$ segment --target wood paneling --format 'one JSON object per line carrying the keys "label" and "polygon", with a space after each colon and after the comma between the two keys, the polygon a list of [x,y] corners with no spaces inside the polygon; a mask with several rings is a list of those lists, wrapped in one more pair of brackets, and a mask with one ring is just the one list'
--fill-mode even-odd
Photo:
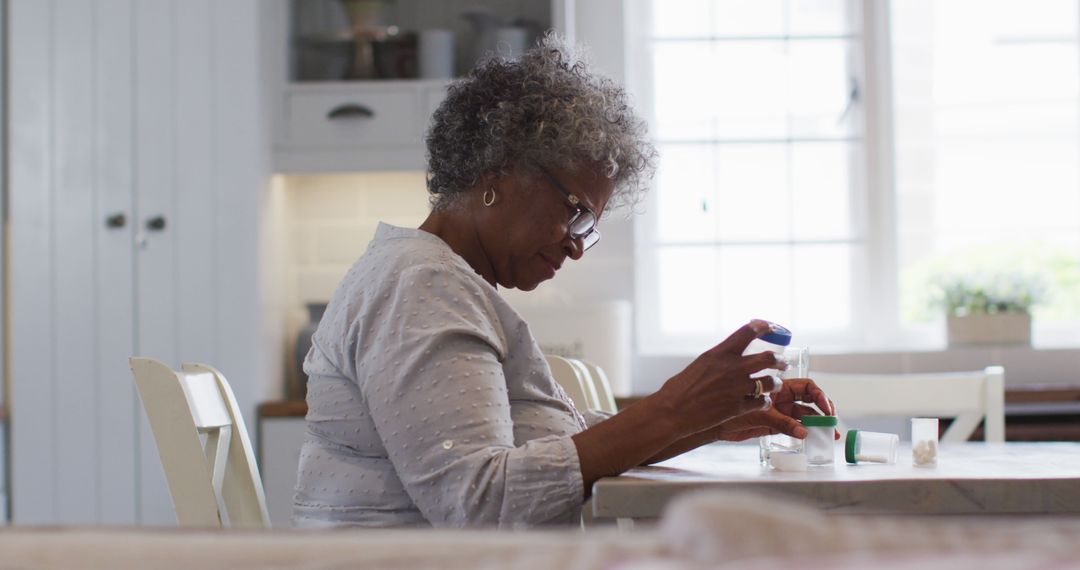
{"label": "wood paneling", "polygon": [[[267,188],[269,143],[262,132],[258,0],[14,0],[10,1],[10,120],[11,342],[12,501],[15,523],[175,523],[175,517],[154,443],[136,395],[126,358],[135,354],[153,356],[178,368],[182,360],[214,363],[228,375],[244,411],[250,415],[277,347],[265,342],[259,267],[261,207]],[[105,219],[118,213],[126,217],[124,227],[107,227]],[[160,215],[165,227],[153,232],[146,224]]]}
{"label": "wood paneling", "polygon": [[97,521],[100,498],[96,493],[87,494],[86,489],[98,489],[98,470],[85,468],[96,464],[99,446],[98,395],[94,370],[97,356],[93,340],[96,327],[92,295],[88,295],[87,285],[94,282],[96,260],[94,208],[94,100],[92,96],[94,83],[93,65],[96,30],[86,24],[95,21],[94,7],[88,0],[57,5],[52,24],[54,35],[65,40],[57,43],[52,63],[52,76],[54,82],[52,144],[54,151],[52,194],[55,198],[52,215],[54,290],[54,327],[51,346],[56,364],[54,401],[57,409],[55,449],[57,517],[77,524]]}
{"label": "wood paneling", "polygon": [[57,469],[55,442],[57,435],[54,421],[57,411],[54,400],[57,364],[55,360],[53,285],[55,281],[53,253],[53,85],[53,7],[51,2],[24,0],[9,2],[9,46],[10,78],[8,84],[10,180],[10,298],[11,412],[12,510],[14,519],[23,525],[56,521],[59,510],[56,491]]}
{"label": "wood paneling", "polygon": [[[104,499],[99,504],[100,522],[116,524],[130,523],[136,520],[136,455],[133,450],[137,435],[134,427],[139,416],[139,404],[126,359],[116,356],[135,353],[133,240],[134,174],[132,167],[135,157],[133,102],[133,69],[132,0],[98,0],[94,22],[97,39],[94,50],[95,166],[94,240],[96,249],[95,304],[96,333],[93,340],[97,351],[96,376],[100,442],[109,442],[97,447],[97,494]],[[123,227],[108,227],[106,218],[123,213],[126,222]]]}

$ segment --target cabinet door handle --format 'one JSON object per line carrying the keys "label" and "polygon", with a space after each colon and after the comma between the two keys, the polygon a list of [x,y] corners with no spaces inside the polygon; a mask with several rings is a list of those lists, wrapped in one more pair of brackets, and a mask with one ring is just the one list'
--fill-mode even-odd
{"label": "cabinet door handle", "polygon": [[125,227],[126,223],[126,217],[124,213],[121,212],[112,214],[106,217],[106,227],[110,229],[117,229]]}
{"label": "cabinet door handle", "polygon": [[328,112],[327,117],[330,120],[342,118],[372,118],[376,115],[371,109],[363,105],[352,103],[347,103],[334,108]]}
{"label": "cabinet door handle", "polygon": [[157,216],[152,218],[151,218],[146,222],[146,226],[148,230],[153,231],[163,231],[166,227],[166,221],[165,217],[161,216]]}

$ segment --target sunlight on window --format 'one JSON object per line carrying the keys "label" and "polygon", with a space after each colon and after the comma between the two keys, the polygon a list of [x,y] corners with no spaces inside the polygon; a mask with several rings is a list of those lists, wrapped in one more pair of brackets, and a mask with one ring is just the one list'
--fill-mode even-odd
{"label": "sunlight on window", "polygon": [[[1018,257],[1049,260],[1048,252],[1071,252],[1073,267],[1080,265],[1080,145],[1078,139],[1080,80],[1077,38],[1077,4],[1075,0],[1005,1],[948,0],[936,2],[894,2],[892,9],[896,138],[896,168],[901,288],[904,323],[941,317],[923,308],[928,285],[945,266],[979,261],[967,271],[1008,271]],[[1068,307],[1077,307],[1077,292],[1068,270],[1065,278],[1050,276],[1052,295],[1036,313],[1036,322],[1075,321],[1080,315]],[[1045,261],[1042,271],[1051,273],[1058,262]],[[984,255],[996,249],[998,256]]]}
{"label": "sunlight on window", "polygon": [[854,249],[863,238],[857,230],[854,193],[862,192],[853,162],[861,142],[861,109],[851,97],[859,75],[853,68],[857,41],[847,0],[655,0],[651,5],[651,128],[662,156],[655,185],[638,238],[640,266],[656,268],[641,278],[643,346],[695,343],[695,348],[706,347],[752,317],[765,318],[798,327],[802,339],[819,332],[841,337],[853,320],[852,294]]}

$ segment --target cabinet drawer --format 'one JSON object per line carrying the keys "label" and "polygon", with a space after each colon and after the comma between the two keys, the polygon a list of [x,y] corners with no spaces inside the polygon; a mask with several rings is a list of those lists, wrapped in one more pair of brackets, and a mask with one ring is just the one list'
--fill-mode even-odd
{"label": "cabinet drawer", "polygon": [[357,93],[295,93],[290,95],[287,103],[288,125],[287,141],[291,145],[322,146],[327,147],[418,143],[417,112],[413,90],[404,89],[374,90]]}

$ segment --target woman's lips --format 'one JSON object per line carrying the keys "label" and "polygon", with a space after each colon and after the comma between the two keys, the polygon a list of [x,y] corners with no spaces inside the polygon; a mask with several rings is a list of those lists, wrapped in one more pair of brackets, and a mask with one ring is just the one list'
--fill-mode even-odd
{"label": "woman's lips", "polygon": [[546,266],[550,269],[550,276],[548,277],[553,277],[560,267],[545,256],[543,255],[538,256],[544,261]]}

